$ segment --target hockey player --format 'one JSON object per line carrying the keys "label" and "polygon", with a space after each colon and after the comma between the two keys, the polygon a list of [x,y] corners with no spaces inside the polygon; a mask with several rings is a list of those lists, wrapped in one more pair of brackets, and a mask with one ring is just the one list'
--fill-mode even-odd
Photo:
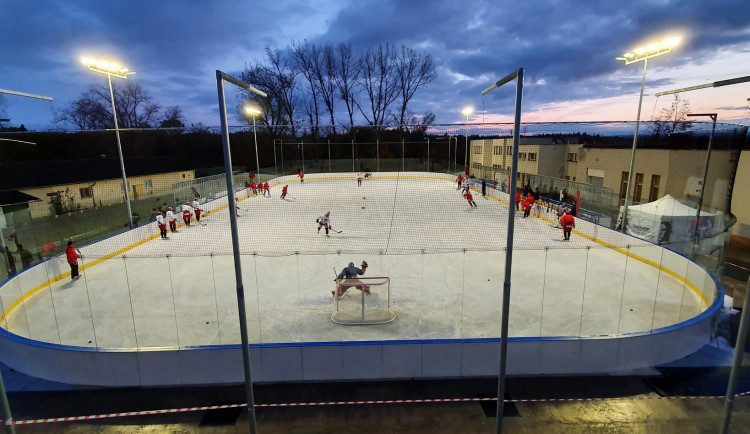
{"label": "hockey player", "polygon": [[561,222],[561,218],[565,215],[566,207],[562,204],[558,206],[556,213],[557,221],[555,227],[558,228],[562,228]]}
{"label": "hockey player", "polygon": [[247,197],[250,197],[251,187],[251,185],[247,182],[249,181],[245,181],[244,186],[247,192]]}
{"label": "hockey player", "polygon": [[363,177],[359,176],[358,175],[357,182],[358,187],[361,187],[362,182],[362,178]]}
{"label": "hockey player", "polygon": [[82,257],[77,250],[74,241],[68,241],[66,251],[66,258],[71,270],[70,273],[72,281],[80,278],[78,263],[78,259]]}
{"label": "hockey player", "polygon": [[364,179],[368,179],[372,178],[372,173],[370,172],[366,172],[364,175]]}
{"label": "hockey player", "polygon": [[477,204],[474,202],[473,197],[470,191],[466,191],[463,195],[471,207],[477,207]]}
{"label": "hockey player", "polygon": [[257,192],[257,186],[255,182],[252,182],[251,185],[252,196],[255,196]]}
{"label": "hockey player", "polygon": [[303,183],[304,181],[304,173],[301,171],[300,170],[298,175],[300,180],[300,183]]}
{"label": "hockey player", "polygon": [[267,192],[269,197],[270,197],[270,188],[268,182],[266,181],[263,185],[263,195],[265,196]]}
{"label": "hockey player", "polygon": [[[353,262],[350,262],[347,267],[340,272],[335,280],[337,283],[337,289],[331,293],[338,298],[344,295],[349,288],[354,287],[361,290],[362,286],[366,295],[370,294],[370,285],[362,285],[362,282],[355,278],[356,276],[365,274],[368,266],[367,262],[363,260],[360,268],[356,267]],[[349,279],[345,284],[341,284],[342,279]]]}
{"label": "hockey player", "polygon": [[241,216],[239,214],[240,207],[239,206],[239,201],[237,197],[235,197],[235,207],[236,217],[237,217]]}
{"label": "hockey player", "polygon": [[159,228],[161,237],[163,239],[168,239],[167,234],[167,225],[165,221],[164,217],[160,211],[157,213],[156,220],[157,224]]}
{"label": "hockey player", "polygon": [[172,233],[178,232],[177,231],[177,219],[173,212],[171,207],[167,208],[166,216],[166,220],[169,226]]}
{"label": "hockey player", "polygon": [[456,180],[457,184],[457,189],[461,189],[463,180],[463,178],[461,174],[459,174]]}
{"label": "hockey player", "polygon": [[319,225],[317,230],[319,234],[321,228],[325,228],[326,237],[327,236],[329,236],[329,229],[331,229],[330,222],[330,210],[323,215],[316,219],[316,223]]}
{"label": "hockey player", "polygon": [[566,210],[564,215],[562,216],[560,221],[562,226],[564,236],[564,240],[570,240],[570,235],[572,231],[575,227],[575,218],[570,214],[570,210]]}
{"label": "hockey player", "polygon": [[280,198],[283,199],[285,198],[288,192],[288,185],[285,185],[282,189],[282,193]]}
{"label": "hockey player", "polygon": [[192,203],[192,207],[194,210],[196,222],[200,223],[200,218],[202,214],[203,210],[200,207],[199,200],[200,199],[196,197]]}
{"label": "hockey player", "polygon": [[182,207],[182,211],[183,221],[187,227],[191,226],[190,225],[191,220],[192,216],[192,207],[191,207],[189,202],[186,202]]}
{"label": "hockey player", "polygon": [[515,196],[515,200],[516,208],[517,212],[520,208],[521,196],[520,192],[517,192]]}

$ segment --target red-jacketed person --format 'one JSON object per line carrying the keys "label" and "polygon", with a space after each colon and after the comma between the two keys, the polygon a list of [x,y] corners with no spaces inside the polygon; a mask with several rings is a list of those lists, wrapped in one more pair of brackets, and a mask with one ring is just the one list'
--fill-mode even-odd
{"label": "red-jacketed person", "polygon": [[526,203],[524,207],[524,217],[528,217],[535,202],[535,201],[531,193],[529,193],[525,200]]}
{"label": "red-jacketed person", "polygon": [[165,220],[164,217],[161,212],[157,212],[156,220],[160,233],[162,239],[168,239],[167,234],[167,225]]}
{"label": "red-jacketed person", "polygon": [[521,199],[521,194],[518,192],[517,191],[515,198],[516,210],[519,210]]}
{"label": "red-jacketed person", "polygon": [[570,235],[572,231],[575,227],[575,218],[571,215],[569,210],[566,210],[564,215],[561,217],[560,221],[563,231],[564,236],[564,240],[570,240]]}
{"label": "red-jacketed person", "polygon": [[255,182],[252,182],[251,185],[252,196],[256,196],[257,186]]}
{"label": "red-jacketed person", "polygon": [[70,273],[72,281],[80,278],[78,267],[78,258],[81,257],[76,250],[76,246],[72,241],[68,241],[66,251],[66,258],[71,270]]}
{"label": "red-jacketed person", "polygon": [[305,182],[304,181],[304,174],[301,170],[298,175],[301,183]]}
{"label": "red-jacketed person", "polygon": [[463,180],[463,178],[461,174],[459,174],[456,180],[457,184],[457,189],[461,189]]}
{"label": "red-jacketed person", "polygon": [[288,185],[284,185],[282,189],[282,193],[280,198],[283,199],[285,198],[288,192]]}
{"label": "red-jacketed person", "polygon": [[362,181],[363,180],[361,176],[360,175],[357,179],[357,183],[358,187],[361,187]]}
{"label": "red-jacketed person", "polygon": [[270,197],[270,188],[268,182],[266,181],[263,186],[263,196],[264,194],[264,197],[267,192],[269,197]]}
{"label": "red-jacketed person", "polygon": [[471,207],[477,207],[477,205],[473,199],[473,197],[470,191],[466,191],[463,195]]}
{"label": "red-jacketed person", "polygon": [[187,202],[182,206],[182,210],[183,222],[185,223],[186,227],[190,227],[190,222],[192,218],[192,207],[191,207],[189,202]]}

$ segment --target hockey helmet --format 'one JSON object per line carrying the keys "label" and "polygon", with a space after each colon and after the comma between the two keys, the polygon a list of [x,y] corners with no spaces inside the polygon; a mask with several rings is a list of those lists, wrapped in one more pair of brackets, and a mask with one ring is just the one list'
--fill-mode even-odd
{"label": "hockey helmet", "polygon": [[162,215],[162,212],[160,211],[156,214],[161,215]]}
{"label": "hockey helmet", "polygon": [[330,215],[330,211],[327,211],[325,215],[328,216]]}
{"label": "hockey helmet", "polygon": [[172,207],[168,207],[168,211],[171,211],[172,209]]}
{"label": "hockey helmet", "polygon": [[354,267],[354,263],[352,262],[351,262],[347,265],[350,267]]}
{"label": "hockey helmet", "polygon": [[186,201],[186,205],[189,205],[191,203],[187,202]]}

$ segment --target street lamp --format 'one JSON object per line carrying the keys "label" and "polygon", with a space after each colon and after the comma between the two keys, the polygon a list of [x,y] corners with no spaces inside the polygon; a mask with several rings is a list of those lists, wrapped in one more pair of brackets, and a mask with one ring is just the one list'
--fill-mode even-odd
{"label": "street lamp", "polygon": [[632,148],[631,159],[622,218],[621,225],[621,229],[623,233],[626,231],[627,223],[627,215],[632,185],[637,142],[639,130],[642,102],[647,68],[647,64],[648,59],[670,53],[672,48],[679,43],[679,39],[674,37],[665,39],[661,42],[653,43],[635,49],[631,52],[626,53],[622,56],[615,59],[623,62],[628,65],[642,61],[644,62],[643,74],[640,92],[636,124]]}
{"label": "street lamp", "polygon": [[117,144],[124,190],[127,208],[129,225],[132,230],[133,223],[129,191],[126,176],[123,157],[118,123],[111,77],[113,76],[118,78],[127,79],[127,75],[136,73],[120,65],[107,61],[89,58],[82,58],[82,63],[87,66],[89,70],[101,73],[107,75],[111,99],[115,131],[117,140]]}
{"label": "street lamp", "polygon": [[258,155],[257,136],[255,120],[255,116],[262,112],[257,108],[252,106],[245,107],[245,112],[251,115],[253,120],[254,141],[255,143],[256,165],[256,173],[260,174],[259,161]]}
{"label": "street lamp", "polygon": [[[467,175],[468,173],[468,126],[467,124],[466,127],[466,132],[465,153],[465,157],[464,170]],[[473,112],[473,108],[471,107],[465,107],[462,111],[462,112],[466,117],[466,122],[468,125],[469,118],[469,117]]]}

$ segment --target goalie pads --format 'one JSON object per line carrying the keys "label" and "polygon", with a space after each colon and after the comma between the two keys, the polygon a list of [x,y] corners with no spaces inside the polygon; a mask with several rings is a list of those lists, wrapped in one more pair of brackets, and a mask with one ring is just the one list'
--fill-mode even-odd
{"label": "goalie pads", "polygon": [[319,223],[319,219],[316,218],[315,222],[318,223]]}
{"label": "goalie pads", "polygon": [[367,262],[363,260],[361,265],[363,268],[367,268],[368,266]]}

